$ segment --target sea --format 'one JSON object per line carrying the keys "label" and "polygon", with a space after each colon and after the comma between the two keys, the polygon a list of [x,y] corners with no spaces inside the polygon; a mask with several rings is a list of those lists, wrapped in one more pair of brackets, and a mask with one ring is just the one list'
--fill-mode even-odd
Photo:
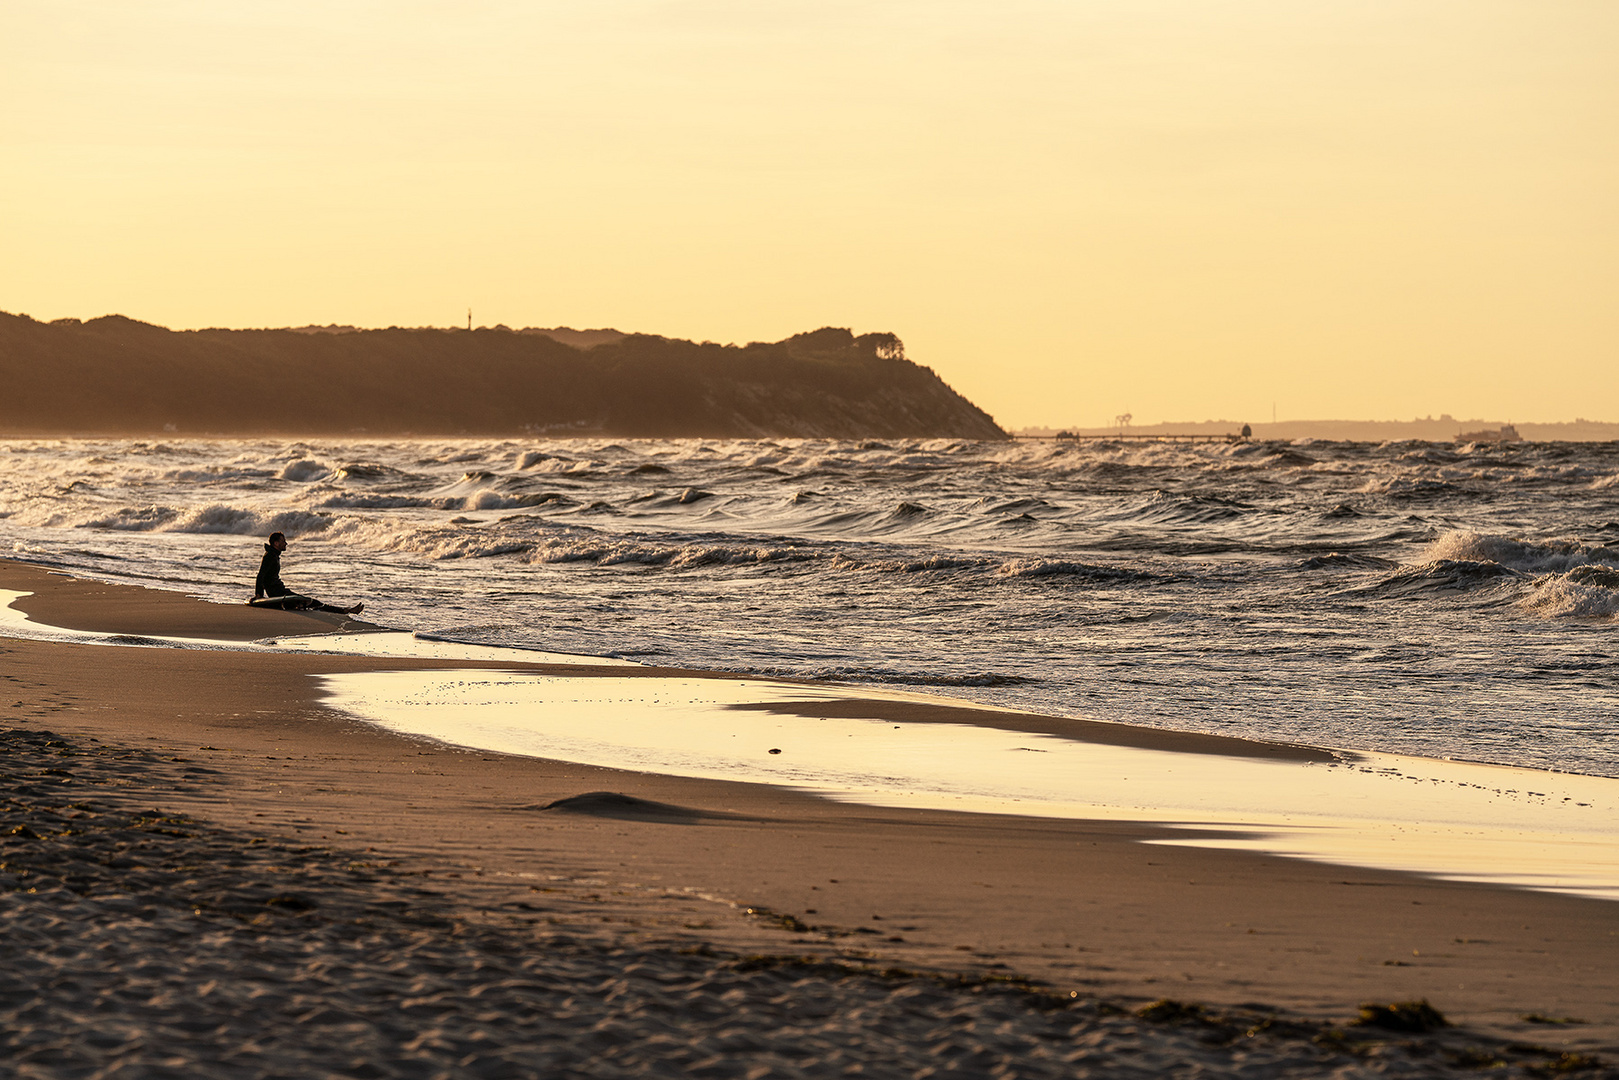
{"label": "sea", "polygon": [[757,440],[172,440],[0,440],[0,553],[96,578],[236,603],[249,597],[267,533],[288,534],[282,574],[292,588],[333,603],[365,602],[365,618],[427,638],[929,694],[1057,716],[1619,778],[1619,443],[1158,442],[1145,440],[885,441]]}

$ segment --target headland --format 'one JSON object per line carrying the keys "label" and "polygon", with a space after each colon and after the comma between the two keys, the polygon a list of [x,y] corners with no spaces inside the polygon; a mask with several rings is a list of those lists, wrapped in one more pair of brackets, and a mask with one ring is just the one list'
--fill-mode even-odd
{"label": "headland", "polygon": [[3,435],[177,435],[182,437],[259,435],[502,436],[921,438],[1004,439],[1006,434],[987,414],[947,386],[932,370],[908,360],[896,335],[824,328],[773,342],[739,346],[606,331],[404,328],[353,331],[348,328],[174,331],[120,316],[43,322],[0,312],[0,383],[8,388]]}

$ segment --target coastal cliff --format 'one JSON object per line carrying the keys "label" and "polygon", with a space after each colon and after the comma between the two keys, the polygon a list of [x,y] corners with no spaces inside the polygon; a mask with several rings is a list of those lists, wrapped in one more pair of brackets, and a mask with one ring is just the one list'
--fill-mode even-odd
{"label": "coastal cliff", "polygon": [[299,329],[174,331],[119,316],[46,323],[0,312],[0,434],[354,435],[605,435],[631,437],[1007,438],[989,416],[946,385],[931,369],[906,360],[898,337],[827,328],[773,342],[735,346],[610,331],[303,328]]}

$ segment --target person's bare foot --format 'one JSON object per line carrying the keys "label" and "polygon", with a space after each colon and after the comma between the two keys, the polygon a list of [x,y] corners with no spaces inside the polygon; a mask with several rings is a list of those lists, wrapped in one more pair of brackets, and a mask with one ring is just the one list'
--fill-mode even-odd
{"label": "person's bare foot", "polygon": [[363,610],[364,604],[363,603],[358,603],[346,609],[346,613],[352,615],[358,614]]}

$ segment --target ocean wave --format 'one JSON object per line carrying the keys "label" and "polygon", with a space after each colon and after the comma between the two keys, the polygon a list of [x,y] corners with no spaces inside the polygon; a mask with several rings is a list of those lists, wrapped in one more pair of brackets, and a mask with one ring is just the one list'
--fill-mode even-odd
{"label": "ocean wave", "polygon": [[1162,523],[1206,524],[1233,520],[1253,512],[1253,507],[1237,500],[1217,496],[1187,495],[1158,491],[1123,515],[1132,519]]}
{"label": "ocean wave", "polygon": [[1534,582],[1531,592],[1521,602],[1522,607],[1536,614],[1551,618],[1611,619],[1619,615],[1619,569],[1605,565],[1587,564],[1562,573],[1552,574]]}
{"label": "ocean wave", "polygon": [[1483,475],[1487,475],[1492,481],[1505,484],[1527,484],[1546,483],[1577,484],[1599,479],[1605,475],[1597,470],[1579,465],[1543,465],[1523,468],[1483,470]]}
{"label": "ocean wave", "polygon": [[1268,444],[1265,451],[1261,456],[1264,467],[1303,468],[1312,468],[1320,463],[1318,459],[1291,446],[1279,446]]}
{"label": "ocean wave", "polygon": [[79,523],[78,528],[147,532],[252,535],[266,535],[275,531],[296,535],[325,531],[334,523],[330,516],[304,510],[260,511],[219,504],[212,505],[182,511],[169,507],[122,508],[116,512]]}
{"label": "ocean wave", "polygon": [[369,522],[352,530],[355,540],[386,550],[440,560],[517,555],[525,562],[537,565],[589,564],[604,567],[644,567],[674,570],[806,561],[820,556],[812,549],[789,544],[718,540],[666,540],[644,536],[616,536],[578,525],[561,528],[536,515],[516,515],[491,526],[450,529],[439,527],[398,529],[382,522]]}
{"label": "ocean wave", "polygon": [[1456,451],[1431,444],[1423,444],[1397,456],[1394,460],[1403,463],[1442,465],[1452,464],[1460,460],[1462,455]]}
{"label": "ocean wave", "polygon": [[1357,490],[1361,493],[1383,495],[1395,498],[1417,499],[1438,497],[1457,493],[1463,490],[1444,480],[1425,477],[1374,477],[1369,479]]}
{"label": "ocean wave", "polygon": [[444,510],[463,508],[463,500],[452,498],[427,498],[407,496],[372,494],[336,494],[313,504],[321,508],[344,509],[395,509],[418,508]]}
{"label": "ocean wave", "polygon": [[187,533],[248,535],[266,535],[277,530],[293,536],[325,531],[333,525],[333,518],[327,515],[303,510],[291,510],[272,512],[247,509],[220,504],[214,504],[189,511],[163,526],[161,531]]}
{"label": "ocean wave", "polygon": [[373,463],[348,463],[337,468],[332,475],[332,479],[360,482],[393,481],[413,479],[418,478],[411,474],[389,466]]}
{"label": "ocean wave", "polygon": [[1389,560],[1369,555],[1354,553],[1348,554],[1334,552],[1323,555],[1313,556],[1300,561],[1294,568],[1298,570],[1345,569],[1386,569],[1394,565]]}
{"label": "ocean wave", "polygon": [[974,501],[973,506],[983,512],[992,514],[1025,515],[1034,510],[1053,510],[1053,505],[1044,499],[1035,497],[1026,497],[1007,500],[985,496]]}
{"label": "ocean wave", "polygon": [[691,505],[715,497],[715,492],[689,486],[676,494],[662,489],[653,489],[631,497],[626,501],[631,504],[648,504],[659,507],[669,507]]}
{"label": "ocean wave", "polygon": [[917,559],[862,559],[843,553],[837,553],[830,556],[828,563],[830,570],[848,572],[913,574],[964,570],[987,569],[995,565],[995,560],[982,557],[958,556],[939,554]]}
{"label": "ocean wave", "polygon": [[1619,551],[1600,545],[1588,545],[1575,540],[1533,541],[1499,535],[1457,530],[1445,533],[1429,545],[1425,554],[1428,560],[1451,560],[1491,562],[1529,574],[1561,573],[1591,563],[1619,564]]}
{"label": "ocean wave", "polygon": [[1503,580],[1516,581],[1525,579],[1528,575],[1493,561],[1438,559],[1417,565],[1402,567],[1381,581],[1365,587],[1350,590],[1350,595],[1378,596],[1389,598],[1406,598],[1443,591],[1462,592],[1498,586]]}
{"label": "ocean wave", "polygon": [[816,555],[798,548],[761,545],[695,544],[661,545],[619,540],[570,538],[543,542],[534,548],[529,561],[539,563],[568,563],[589,562],[601,566],[637,565],[682,570],[722,566],[754,565],[777,562],[798,562],[813,559]]}
{"label": "ocean wave", "polygon": [[1042,578],[1059,576],[1080,577],[1095,580],[1137,580],[1146,576],[1142,572],[1113,567],[1102,566],[1069,560],[1041,558],[1019,558],[1002,563],[997,571],[1002,578]]}
{"label": "ocean wave", "polygon": [[328,477],[332,471],[328,465],[312,459],[302,458],[291,461],[285,465],[279,474],[280,479],[296,482],[307,482]]}
{"label": "ocean wave", "polygon": [[451,537],[446,537],[427,552],[437,561],[474,558],[491,558],[508,555],[526,555],[534,550],[536,545],[531,541],[494,538],[469,532]]}
{"label": "ocean wave", "polygon": [[132,531],[152,531],[160,528],[180,516],[181,511],[168,507],[151,506],[140,508],[121,508],[110,514],[81,523],[77,527],[81,528]]}
{"label": "ocean wave", "polygon": [[1064,577],[1100,581],[1133,581],[1149,576],[1141,572],[1057,558],[1013,558],[987,553],[938,552],[895,557],[886,546],[854,546],[772,540],[754,541],[728,535],[699,538],[666,538],[644,534],[618,535],[531,515],[516,515],[489,526],[455,529],[432,527],[399,529],[383,521],[346,525],[345,532],[361,543],[437,560],[519,554],[525,562],[540,565],[588,564],[603,567],[639,567],[681,571],[705,568],[816,564],[820,572],[834,573],[910,575],[980,573],[989,581]]}
{"label": "ocean wave", "polygon": [[160,477],[165,483],[182,484],[225,484],[247,480],[270,478],[277,475],[274,471],[258,468],[248,468],[217,465],[201,469],[180,469],[164,471]]}
{"label": "ocean wave", "polygon": [[460,501],[461,508],[467,510],[493,510],[527,508],[550,505],[561,506],[573,505],[573,500],[557,492],[548,492],[511,495],[485,489]]}
{"label": "ocean wave", "polygon": [[453,505],[465,505],[464,500],[478,497],[487,492],[502,492],[516,489],[526,481],[522,478],[508,476],[489,470],[466,470],[460,477],[439,483],[430,490],[433,495],[453,500]]}
{"label": "ocean wave", "polygon": [[518,454],[515,460],[516,468],[521,471],[534,473],[582,474],[591,472],[602,467],[604,463],[597,460],[572,458],[565,455],[535,451]]}

